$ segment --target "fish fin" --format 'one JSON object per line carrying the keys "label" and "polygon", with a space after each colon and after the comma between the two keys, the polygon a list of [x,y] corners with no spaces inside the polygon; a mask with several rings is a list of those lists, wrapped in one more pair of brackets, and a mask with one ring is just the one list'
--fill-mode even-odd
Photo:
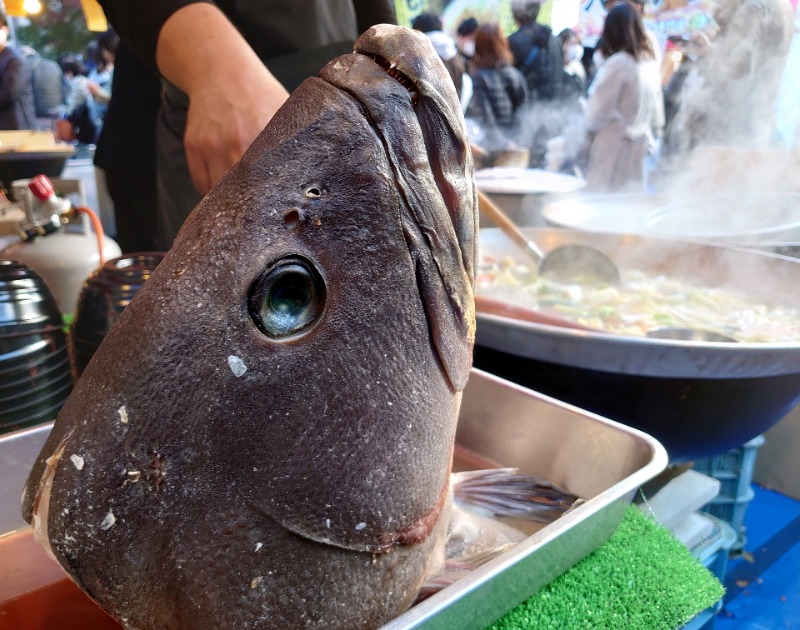
{"label": "fish fin", "polygon": [[580,499],[567,491],[543,479],[518,473],[513,467],[452,473],[451,477],[453,499],[444,551],[444,564],[427,576],[416,601],[421,601],[478,567],[495,558],[525,539],[528,534],[494,517],[514,517],[546,523],[553,521],[571,508]]}
{"label": "fish fin", "polygon": [[448,561],[439,573],[426,577],[417,595],[414,603],[415,605],[454,583],[474,570],[478,566],[469,563],[465,563],[457,561]]}
{"label": "fish fin", "polygon": [[501,554],[526,538],[525,533],[495,518],[482,515],[454,505],[451,512],[444,552],[445,568],[458,566],[475,568]]}
{"label": "fish fin", "polygon": [[455,504],[462,508],[494,516],[508,516],[546,523],[550,523],[568,511],[581,498],[546,480],[534,476],[518,473],[516,468],[497,468],[492,469],[454,473],[451,478]]}
{"label": "fish fin", "polygon": [[[444,265],[436,254],[436,248],[429,247],[418,224],[409,213],[403,219],[404,232],[409,252],[415,264],[419,293],[435,350],[444,371],[454,391],[463,390],[471,369],[474,338],[474,300],[471,285],[464,274],[452,266]],[[468,296],[463,300],[459,300],[458,296]],[[458,286],[458,290],[453,291],[454,284]]]}

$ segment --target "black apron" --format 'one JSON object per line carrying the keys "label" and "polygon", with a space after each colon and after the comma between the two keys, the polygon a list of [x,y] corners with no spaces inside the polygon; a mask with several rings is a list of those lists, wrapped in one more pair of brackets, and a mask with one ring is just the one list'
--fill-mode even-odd
{"label": "black apron", "polygon": [[[290,93],[306,78],[316,75],[327,62],[339,55],[351,52],[357,33],[355,10],[350,0],[315,0],[311,2],[266,2],[258,0],[238,0],[230,7],[218,0],[217,5],[225,12],[272,73]],[[189,172],[183,141],[189,101],[187,95],[169,83],[165,83],[162,106],[156,130],[157,144],[157,173],[159,216],[159,240],[166,247],[170,247],[185,219],[202,198],[193,185]],[[288,49],[293,51],[280,53]]]}

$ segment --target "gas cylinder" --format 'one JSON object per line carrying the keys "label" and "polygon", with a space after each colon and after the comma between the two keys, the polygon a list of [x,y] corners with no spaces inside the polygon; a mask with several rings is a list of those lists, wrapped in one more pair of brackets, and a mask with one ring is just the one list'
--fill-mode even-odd
{"label": "gas cylinder", "polygon": [[[15,260],[32,268],[44,279],[54,296],[61,311],[66,314],[74,313],[83,283],[91,273],[102,265],[103,261],[121,256],[121,250],[114,240],[104,235],[98,221],[94,222],[97,227],[94,232],[89,212],[82,208],[75,206],[66,198],[58,196],[50,180],[41,175],[29,180],[14,181],[15,196],[24,202],[27,221],[20,231],[20,240],[0,251],[0,259]],[[61,194],[79,191],[70,180],[55,180]]]}

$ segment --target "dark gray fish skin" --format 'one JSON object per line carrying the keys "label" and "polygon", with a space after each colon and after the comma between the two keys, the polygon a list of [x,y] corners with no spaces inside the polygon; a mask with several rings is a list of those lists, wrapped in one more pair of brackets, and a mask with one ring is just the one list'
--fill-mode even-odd
{"label": "dark gray fish skin", "polygon": [[[460,395],[470,368],[474,329],[472,290],[478,224],[471,163],[457,98],[448,75],[425,36],[406,29],[382,26],[371,29],[355,46],[383,63],[393,63],[416,87],[417,101],[371,57],[357,53],[339,58],[299,87],[246,154],[192,213],[166,258],[123,313],[76,385],[31,473],[23,496],[23,514],[74,580],[107,611],[130,628],[377,627],[406,609],[440,557],[448,514],[448,482]],[[260,276],[278,260],[305,259],[325,282],[324,311],[310,329],[277,341],[261,333],[249,311],[249,295]]]}

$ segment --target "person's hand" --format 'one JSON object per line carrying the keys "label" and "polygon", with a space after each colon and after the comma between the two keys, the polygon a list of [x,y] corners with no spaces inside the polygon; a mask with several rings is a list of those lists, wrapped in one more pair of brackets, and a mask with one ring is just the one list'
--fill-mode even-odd
{"label": "person's hand", "polygon": [[252,49],[216,6],[204,3],[192,3],[178,10],[165,22],[159,34],[156,57],[159,69],[165,77],[189,96],[190,102],[184,140],[189,169],[194,185],[204,195],[240,157],[288,97],[288,93],[262,63]]}
{"label": "person's hand", "polygon": [[242,155],[288,97],[287,91],[272,76],[259,61],[254,68],[229,68],[224,72],[215,74],[190,94],[190,103],[184,141],[189,170],[194,184],[199,192],[205,195],[211,188]]}
{"label": "person's hand", "polygon": [[97,93],[101,90],[100,86],[97,83],[90,81],[87,84],[88,91],[93,95],[97,95]]}

